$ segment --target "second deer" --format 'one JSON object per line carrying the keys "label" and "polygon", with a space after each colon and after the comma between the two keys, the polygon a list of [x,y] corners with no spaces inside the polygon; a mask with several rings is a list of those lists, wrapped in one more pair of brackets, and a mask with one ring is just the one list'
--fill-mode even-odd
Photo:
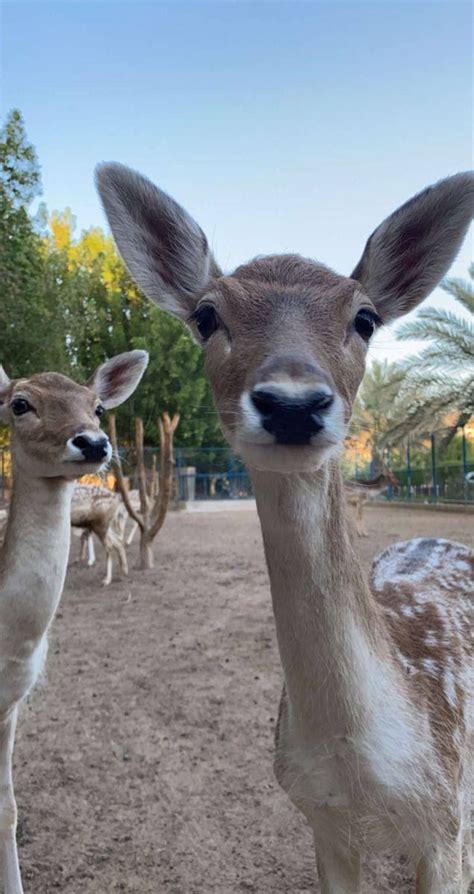
{"label": "second deer", "polygon": [[94,474],[111,459],[112,451],[108,437],[100,429],[100,418],[105,409],[117,406],[130,396],[138,384],[146,367],[148,356],[144,351],[133,351],[116,357],[100,366],[87,385],[79,385],[57,373],[44,373],[11,381],[0,366],[0,420],[10,426],[13,475],[12,495],[4,541],[0,549],[0,883],[4,894],[23,894],[16,844],[17,813],[12,780],[12,757],[18,706],[37,682],[46,658],[48,631],[54,617],[64,585],[70,542],[70,504],[75,480],[86,474]]}

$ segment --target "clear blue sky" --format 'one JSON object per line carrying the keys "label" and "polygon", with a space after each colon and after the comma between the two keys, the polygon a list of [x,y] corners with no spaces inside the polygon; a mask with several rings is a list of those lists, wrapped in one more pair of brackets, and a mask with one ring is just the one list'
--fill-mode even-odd
{"label": "clear blue sky", "polygon": [[[185,205],[206,231],[220,263],[227,269],[256,254],[293,250],[320,259],[342,273],[350,273],[372,228],[390,211],[426,184],[471,165],[471,10],[468,2],[427,2],[251,2],[119,2],[111,0],[24,2],[3,2],[2,21],[2,112],[19,106],[41,161],[45,202],[50,210],[71,206],[81,228],[105,223],[93,186],[93,169],[98,160],[116,159],[142,170]],[[405,349],[387,333],[381,334],[373,355],[396,359]],[[452,272],[465,275],[471,248],[467,243]],[[450,299],[437,292],[431,300],[448,306]]]}

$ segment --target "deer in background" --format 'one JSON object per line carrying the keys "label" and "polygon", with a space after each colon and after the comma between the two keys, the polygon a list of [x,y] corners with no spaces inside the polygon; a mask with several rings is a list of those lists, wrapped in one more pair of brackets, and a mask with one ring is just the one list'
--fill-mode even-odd
{"label": "deer in background", "polygon": [[405,852],[417,865],[417,894],[456,894],[467,892],[471,873],[469,742],[470,708],[467,602],[471,583],[472,553],[462,545],[442,540],[418,539],[390,546],[376,561],[370,579],[365,574],[348,526],[345,492],[339,460],[355,397],[364,373],[368,344],[378,328],[411,310],[427,296],[445,274],[456,255],[473,214],[474,180],[471,174],[458,174],[424,190],[388,217],[370,236],[361,259],[349,277],[338,275],[321,264],[295,255],[260,257],[224,276],[210,252],[206,237],[194,220],[171,198],[140,175],[116,163],[99,166],[97,184],[117,245],[132,276],[149,298],[184,321],[204,349],[206,369],[225,436],[250,468],[261,523],[284,679],[277,734],[276,776],[313,831],[322,894],[360,894],[362,854],[380,849]]}
{"label": "deer in background", "polygon": [[123,538],[126,519],[128,515],[125,507],[120,499],[119,495],[103,487],[92,485],[80,484],[75,487],[72,498],[71,507],[71,526],[82,531],[81,542],[81,560],[84,556],[84,550],[88,550],[88,566],[95,564],[95,554],[93,544],[93,533],[98,537],[106,553],[106,574],[103,582],[104,586],[110,585],[112,578],[113,562],[112,558],[114,550],[117,554],[122,574],[126,576],[128,572],[128,563]]}
{"label": "deer in background", "polygon": [[375,478],[366,480],[358,479],[350,479],[344,481],[346,492],[346,499],[348,504],[356,507],[356,530],[359,537],[367,537],[368,533],[365,529],[363,523],[363,508],[366,502],[373,498],[382,494],[390,484],[393,486],[398,485],[398,480],[389,469],[384,469],[384,471]]}
{"label": "deer in background", "polygon": [[16,844],[16,808],[12,779],[12,756],[18,707],[37,681],[46,658],[48,631],[56,611],[63,588],[69,551],[71,499],[75,480],[86,474],[96,473],[113,456],[109,439],[100,429],[100,419],[105,409],[119,405],[131,395],[140,381],[148,361],[147,352],[133,351],[118,356],[101,365],[85,387],[59,374],[45,373],[11,381],[0,366],[0,420],[10,425],[13,478],[10,508],[4,540],[0,550],[0,874],[4,894],[23,894]]}

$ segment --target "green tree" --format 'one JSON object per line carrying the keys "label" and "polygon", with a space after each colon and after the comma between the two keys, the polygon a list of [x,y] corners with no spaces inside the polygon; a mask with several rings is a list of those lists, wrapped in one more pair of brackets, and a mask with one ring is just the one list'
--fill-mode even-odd
{"label": "green tree", "polygon": [[[414,339],[428,341],[427,346],[420,352],[401,362],[394,373],[393,379],[398,385],[398,395],[394,406],[393,421],[387,435],[387,443],[397,444],[409,434],[422,436],[450,422],[443,441],[447,444],[455,434],[457,428],[468,421],[474,411],[474,327],[472,321],[447,310],[428,307],[420,310],[415,320],[402,325],[397,332],[398,339]],[[469,269],[470,282],[459,279],[446,279],[441,287],[472,314],[474,310],[474,264]]]}
{"label": "green tree", "polygon": [[28,142],[20,112],[12,110],[0,132],[0,360],[12,376],[31,373],[45,367],[60,368],[65,364],[64,340],[57,326],[53,303],[54,295],[50,294],[41,242],[28,215],[27,205],[40,189],[40,176],[35,151]]}
{"label": "green tree", "polygon": [[134,416],[143,417],[147,444],[157,444],[157,419],[164,410],[180,413],[181,419],[175,440],[177,446],[219,445],[223,443],[209,388],[203,372],[202,352],[179,323],[150,304],[131,281],[111,239],[98,228],[91,228],[76,237],[74,217],[69,209],[48,216],[44,205],[32,221],[27,206],[40,190],[40,174],[35,151],[27,138],[21,114],[14,109],[0,131],[0,361],[12,377],[51,369],[70,375],[79,381],[87,379],[97,365],[115,354],[135,348],[146,348],[150,354],[150,365],[144,380],[131,399],[116,413],[120,439],[133,440]]}
{"label": "green tree", "polygon": [[384,439],[391,424],[391,414],[398,384],[393,382],[393,376],[396,365],[374,360],[365,375],[357,396],[350,425],[350,434],[357,437],[365,433],[365,442],[371,451],[371,475],[375,475],[380,471],[383,464],[383,457]]}
{"label": "green tree", "polygon": [[15,207],[27,206],[40,191],[40,171],[35,149],[28,141],[22,116],[18,109],[13,109],[8,115],[0,133],[0,190]]}

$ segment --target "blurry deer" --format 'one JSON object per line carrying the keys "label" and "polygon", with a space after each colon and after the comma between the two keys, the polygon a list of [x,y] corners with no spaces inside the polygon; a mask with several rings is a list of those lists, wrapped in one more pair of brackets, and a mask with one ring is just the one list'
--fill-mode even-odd
{"label": "blurry deer", "polygon": [[95,554],[93,544],[93,533],[98,537],[106,553],[106,574],[103,582],[106,587],[112,582],[113,560],[113,552],[117,554],[122,574],[128,575],[128,566],[123,537],[127,513],[119,495],[103,487],[92,485],[77,485],[72,496],[71,511],[71,527],[82,530],[81,545],[81,560],[84,556],[84,550],[88,551],[88,566],[95,564]]}
{"label": "blurry deer", "polygon": [[373,498],[382,494],[389,485],[396,486],[399,482],[389,469],[386,469],[375,478],[366,480],[356,479],[345,480],[344,482],[346,493],[346,497],[348,504],[356,507],[356,528],[358,536],[368,537],[368,533],[365,529],[363,523],[363,508],[366,502]]}

